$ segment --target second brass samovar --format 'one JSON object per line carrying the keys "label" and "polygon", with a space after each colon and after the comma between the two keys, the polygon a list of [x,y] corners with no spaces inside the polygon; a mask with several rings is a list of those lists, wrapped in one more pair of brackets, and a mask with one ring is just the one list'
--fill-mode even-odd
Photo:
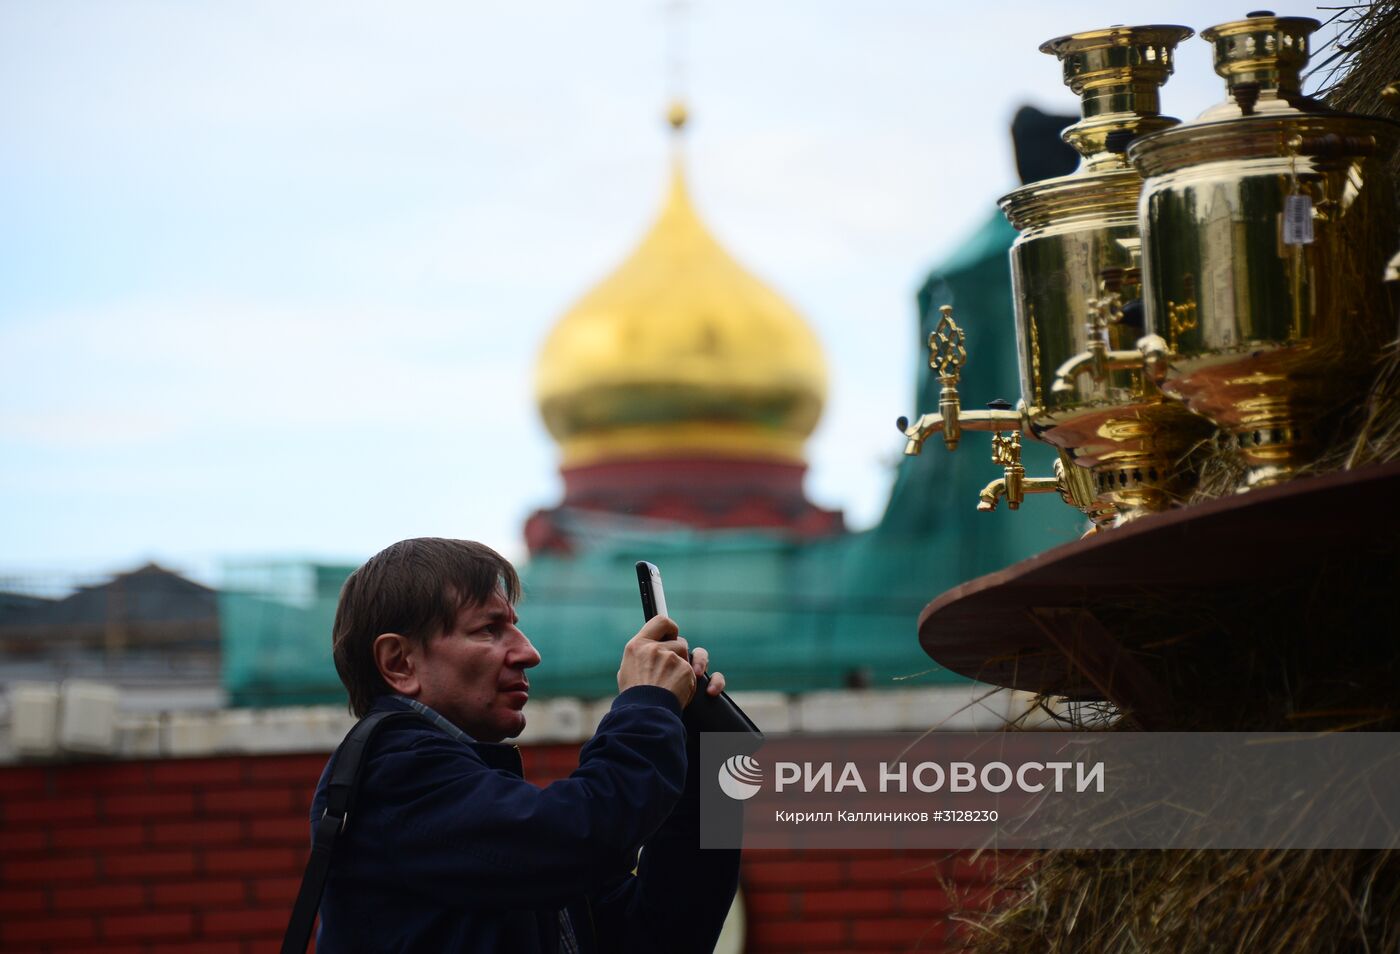
{"label": "second brass samovar", "polygon": [[1127,142],[1138,136],[1173,126],[1178,120],[1160,115],[1160,88],[1172,73],[1174,48],[1193,31],[1183,26],[1155,25],[1103,29],[1059,37],[1040,48],[1062,60],[1065,82],[1082,100],[1082,119],[1061,134],[1083,157],[1073,174],[1026,185],[999,200],[1004,213],[1021,233],[1010,251],[1024,417],[1033,435],[1054,445],[1092,476],[1092,502],[1083,508],[1096,524],[1119,523],[1144,513],[1165,509],[1189,487],[1192,479],[1181,460],[1210,430],[1205,421],[1164,397],[1143,370],[1137,341],[1144,334],[1138,208],[1142,180],[1126,159]]}
{"label": "second brass samovar", "polygon": [[1164,390],[1221,427],[1249,472],[1239,489],[1282,481],[1317,456],[1332,415],[1360,397],[1371,378],[1376,356],[1396,332],[1381,279],[1397,233],[1395,195],[1385,164],[1400,144],[1400,125],[1383,119],[1336,112],[1301,94],[1300,73],[1309,58],[1308,37],[1320,26],[1316,20],[1259,14],[1202,31],[1214,49],[1215,70],[1228,82],[1229,98],[1189,123],[1149,134],[1131,144],[1128,155],[1145,178],[1141,202],[1147,328],[1162,340],[1147,361]]}

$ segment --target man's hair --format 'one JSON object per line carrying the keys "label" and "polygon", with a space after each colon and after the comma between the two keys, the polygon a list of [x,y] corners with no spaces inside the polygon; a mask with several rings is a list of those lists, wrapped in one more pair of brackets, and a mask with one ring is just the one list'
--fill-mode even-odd
{"label": "man's hair", "polygon": [[333,626],[333,656],[336,669],[348,692],[350,710],[359,718],[367,714],[375,698],[392,692],[378,670],[372,647],[379,634],[398,633],[423,646],[436,634],[451,630],[462,608],[485,603],[499,590],[513,606],[520,596],[520,579],[511,564],[488,546],[470,541],[439,538],[416,538],[398,542],[376,554],[349,576],[342,588]]}

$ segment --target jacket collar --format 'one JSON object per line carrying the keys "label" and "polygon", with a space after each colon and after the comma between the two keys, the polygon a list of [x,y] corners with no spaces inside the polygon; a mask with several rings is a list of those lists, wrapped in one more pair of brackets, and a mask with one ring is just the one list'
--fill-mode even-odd
{"label": "jacket collar", "polygon": [[415,711],[429,724],[444,734],[469,747],[490,767],[523,777],[523,765],[519,747],[513,744],[479,742],[430,707],[398,695],[385,695],[377,698],[372,705],[371,711]]}

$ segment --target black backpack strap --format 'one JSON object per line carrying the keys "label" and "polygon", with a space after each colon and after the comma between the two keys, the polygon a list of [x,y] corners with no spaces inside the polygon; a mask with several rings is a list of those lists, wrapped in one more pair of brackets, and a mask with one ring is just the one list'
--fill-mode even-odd
{"label": "black backpack strap", "polygon": [[364,757],[379,729],[387,723],[421,718],[416,712],[396,711],[380,711],[365,717],[352,728],[333,755],[327,786],[327,807],[314,827],[311,852],[284,937],[281,954],[305,954],[319,908],[335,842],[348,823],[362,775]]}

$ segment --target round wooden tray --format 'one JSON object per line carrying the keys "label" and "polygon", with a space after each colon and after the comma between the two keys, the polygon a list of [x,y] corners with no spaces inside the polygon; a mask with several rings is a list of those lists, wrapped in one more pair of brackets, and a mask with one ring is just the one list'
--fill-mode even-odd
{"label": "round wooden tray", "polygon": [[[959,673],[995,685],[1085,699],[1106,699],[1137,712],[1146,727],[1170,707],[1160,683],[1161,664],[1171,656],[1173,637],[1205,618],[1232,620],[1220,629],[1225,636],[1249,627],[1253,617],[1239,607],[1267,605],[1269,626],[1287,628],[1289,620],[1311,618],[1303,610],[1323,598],[1335,606],[1353,606],[1358,600],[1394,602],[1394,592],[1375,592],[1376,567],[1392,575],[1400,553],[1400,461],[1287,483],[1152,516],[1056,548],[944,592],[922,611],[917,627],[921,646],[936,662]],[[1346,632],[1319,633],[1319,639],[1345,639]],[[1398,622],[1385,638],[1393,642],[1400,631]],[[1298,603],[1298,617],[1290,616],[1290,600]]]}

